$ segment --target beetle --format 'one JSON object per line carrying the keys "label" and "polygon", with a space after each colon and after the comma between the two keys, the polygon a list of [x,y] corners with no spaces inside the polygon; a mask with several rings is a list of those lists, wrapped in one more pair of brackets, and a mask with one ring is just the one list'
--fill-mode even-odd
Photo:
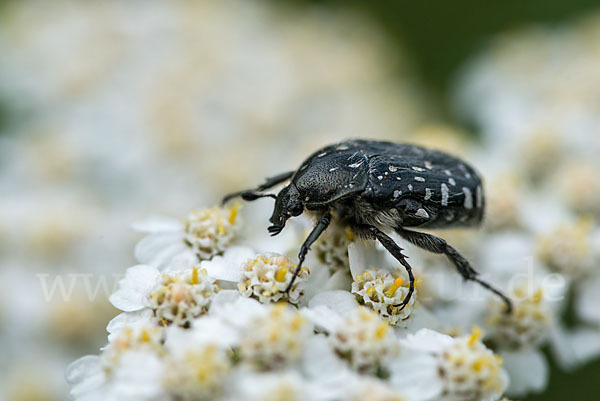
{"label": "beetle", "polygon": [[[272,236],[281,233],[288,219],[308,211],[317,216],[317,223],[303,243],[298,254],[299,262],[286,291],[290,289],[311,246],[334,220],[349,227],[362,238],[377,240],[406,270],[410,280],[408,293],[401,304],[395,305],[403,309],[408,303],[414,291],[414,276],[403,250],[386,232],[394,231],[411,244],[437,254],[443,254],[451,261],[464,279],[476,282],[497,295],[505,302],[507,311],[512,311],[512,301],[499,290],[480,278],[477,272],[461,254],[441,237],[407,228],[425,229],[480,225],[483,217],[485,202],[481,179],[475,170],[463,160],[442,152],[414,145],[372,140],[353,139],[323,147],[308,157],[296,171],[285,172],[269,178],[257,188],[233,193],[224,197],[223,203],[239,196],[249,202],[266,196],[276,199],[268,230]],[[289,184],[282,188],[277,195],[263,192],[289,180]]]}

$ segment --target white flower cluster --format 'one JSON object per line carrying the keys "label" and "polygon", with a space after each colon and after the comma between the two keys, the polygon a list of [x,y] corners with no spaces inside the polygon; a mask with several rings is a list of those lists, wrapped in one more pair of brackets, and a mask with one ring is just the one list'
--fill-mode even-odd
{"label": "white flower cluster", "polygon": [[504,289],[515,299],[515,312],[509,316],[501,314],[500,304],[489,303],[484,324],[490,342],[505,360],[505,365],[511,376],[510,392],[520,395],[545,389],[548,378],[548,364],[545,356],[538,351],[540,345],[548,344],[558,365],[568,370],[600,356],[600,195],[600,69],[593,67],[600,62],[600,14],[595,13],[562,28],[532,27],[500,37],[464,71],[457,88],[457,102],[464,114],[482,129],[483,146],[473,157],[487,181],[487,221],[480,263],[498,280],[505,283]]}
{"label": "white flower cluster", "polygon": [[[75,400],[264,400],[356,400],[357,394],[372,394],[382,400],[473,400],[497,400],[503,393],[509,381],[501,359],[482,343],[479,328],[469,335],[452,337],[423,327],[432,314],[417,303],[419,289],[402,311],[398,307],[408,292],[408,285],[396,262],[373,244],[352,241],[349,234],[343,247],[323,247],[301,272],[289,294],[285,292],[296,266],[287,256],[268,252],[257,252],[237,234],[223,228],[237,225],[238,206],[198,210],[195,214],[204,216],[201,230],[195,231],[200,238],[210,237],[213,249],[205,248],[207,257],[198,254],[186,226],[165,217],[155,217],[136,224],[135,228],[149,233],[136,247],[136,255],[144,264],[129,267],[110,299],[113,305],[123,311],[108,324],[108,343],[99,356],[86,356],[72,363],[66,373]],[[344,229],[335,226],[331,233],[324,233],[323,243],[340,240],[326,236],[338,236]],[[339,267],[340,260],[347,260],[350,272]],[[288,245],[291,252],[299,244],[294,237]],[[230,216],[228,226],[223,225],[222,216]]]}

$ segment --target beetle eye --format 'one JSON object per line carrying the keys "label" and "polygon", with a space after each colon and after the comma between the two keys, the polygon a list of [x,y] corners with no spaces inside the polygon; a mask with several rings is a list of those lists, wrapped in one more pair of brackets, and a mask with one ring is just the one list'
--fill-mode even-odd
{"label": "beetle eye", "polygon": [[289,205],[287,209],[288,214],[295,217],[295,216],[299,216],[303,211],[303,205],[300,203],[296,203]]}

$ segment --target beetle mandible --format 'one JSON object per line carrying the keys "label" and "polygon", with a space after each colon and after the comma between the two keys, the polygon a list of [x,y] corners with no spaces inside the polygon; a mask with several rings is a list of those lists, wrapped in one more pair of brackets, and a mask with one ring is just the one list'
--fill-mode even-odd
{"label": "beetle mandible", "polygon": [[[443,239],[430,234],[406,229],[410,227],[427,228],[442,228],[458,226],[475,226],[481,224],[485,203],[481,179],[474,169],[465,162],[448,154],[414,145],[371,140],[352,139],[321,148],[308,157],[296,171],[290,171],[268,178],[265,183],[254,189],[233,193],[223,198],[223,203],[239,195],[249,202],[266,196],[276,199],[268,230],[273,235],[279,234],[289,218],[301,215],[305,210],[317,215],[317,223],[300,248],[299,261],[292,279],[286,290],[291,288],[310,247],[327,228],[333,219],[349,227],[360,237],[379,241],[407,271],[410,281],[408,294],[398,307],[405,308],[414,291],[414,276],[402,248],[385,232],[394,231],[407,241],[430,252],[446,255],[464,279],[476,282],[497,295],[506,303],[508,313],[512,310],[512,303],[508,297],[479,277],[468,261]],[[289,184],[276,195],[263,192],[289,180]]]}

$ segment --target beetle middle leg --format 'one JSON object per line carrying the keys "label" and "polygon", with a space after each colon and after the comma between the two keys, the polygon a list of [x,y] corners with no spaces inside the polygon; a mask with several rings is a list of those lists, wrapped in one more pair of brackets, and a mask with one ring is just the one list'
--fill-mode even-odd
{"label": "beetle middle leg", "polygon": [[405,269],[409,277],[409,290],[407,294],[400,304],[392,305],[396,307],[400,307],[400,310],[404,309],[410,300],[414,292],[415,284],[415,279],[410,265],[407,261],[407,256],[401,253],[403,249],[390,237],[376,227],[368,225],[368,226],[359,226],[359,231],[367,232],[369,236],[379,241],[386,249]]}
{"label": "beetle middle leg", "polygon": [[331,214],[328,212],[321,217],[316,225],[308,236],[305,240],[301,247],[298,257],[299,257],[299,261],[297,265],[292,278],[285,291],[287,295],[291,289],[294,282],[301,270],[302,264],[311,246],[326,229],[329,225],[331,221]]}
{"label": "beetle middle leg", "polygon": [[416,246],[437,254],[445,254],[448,258],[455,266],[464,279],[476,282],[485,288],[499,296],[506,304],[508,313],[512,312],[512,301],[504,294],[479,277],[478,273],[470,264],[456,249],[451,246],[442,238],[429,234],[404,229],[400,227],[395,230],[400,236]]}
{"label": "beetle middle leg", "polygon": [[223,198],[221,203],[224,204],[230,200],[236,197],[241,196],[243,200],[249,201],[253,201],[257,199],[265,197],[269,197],[276,198],[276,196],[272,194],[268,194],[260,193],[293,177],[294,171],[289,171],[267,178],[263,184],[254,189],[246,190],[233,193],[228,195]]}

